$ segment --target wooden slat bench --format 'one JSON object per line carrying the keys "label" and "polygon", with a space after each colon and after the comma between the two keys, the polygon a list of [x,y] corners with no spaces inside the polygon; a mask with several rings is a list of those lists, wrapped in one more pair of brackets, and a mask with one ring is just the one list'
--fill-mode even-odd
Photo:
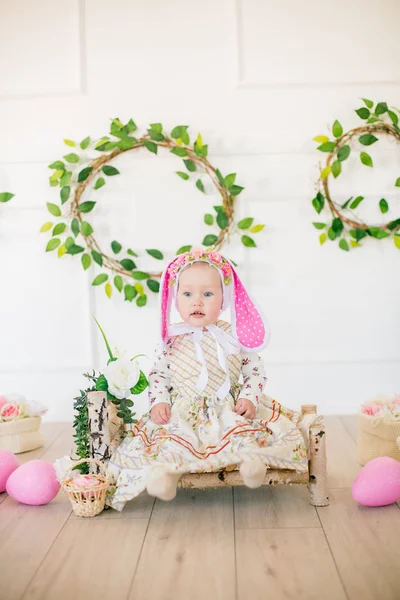
{"label": "wooden slat bench", "polygon": [[[329,497],[327,479],[326,448],[326,441],[325,428],[321,418],[318,423],[311,423],[308,428],[309,438],[309,463],[307,472],[297,472],[293,470],[267,469],[264,485],[289,484],[304,484],[308,486],[310,493],[310,503],[314,506],[329,506]],[[107,460],[119,445],[121,437],[122,421],[116,415],[117,410],[114,404],[107,400],[106,392],[88,392],[87,398],[90,426],[90,451],[91,457],[101,460]],[[218,472],[212,473],[191,473],[182,475],[177,487],[197,489],[244,485],[238,469],[234,465]],[[316,414],[316,405],[302,405],[301,410],[302,416]],[[129,430],[129,426],[124,426],[125,430]]]}

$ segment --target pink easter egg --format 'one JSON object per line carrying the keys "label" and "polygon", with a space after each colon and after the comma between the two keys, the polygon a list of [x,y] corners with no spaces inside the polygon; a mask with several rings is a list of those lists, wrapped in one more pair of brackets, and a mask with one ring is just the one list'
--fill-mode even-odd
{"label": "pink easter egg", "polygon": [[53,465],[49,462],[38,460],[33,460],[24,464],[11,474],[7,482],[6,488],[9,495],[14,499],[22,503],[30,505],[39,505],[46,504],[55,498],[60,488]]}
{"label": "pink easter egg", "polygon": [[9,477],[19,466],[19,462],[15,455],[11,452],[4,449],[0,449],[0,494],[6,490],[6,483]]}
{"label": "pink easter egg", "polygon": [[400,463],[394,459],[389,457],[379,457],[370,461],[361,469],[352,486],[352,496],[355,501],[364,506],[385,506],[393,503],[400,498]]}

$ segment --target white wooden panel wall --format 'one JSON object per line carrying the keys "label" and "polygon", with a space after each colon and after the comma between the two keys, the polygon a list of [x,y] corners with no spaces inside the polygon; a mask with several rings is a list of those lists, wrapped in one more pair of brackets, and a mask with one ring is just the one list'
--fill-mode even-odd
{"label": "white wooden panel wall", "polygon": [[[235,243],[228,253],[240,263],[242,276],[265,310],[273,329],[272,342],[263,353],[269,377],[268,392],[295,409],[303,402],[317,402],[324,413],[355,412],[360,403],[374,395],[399,391],[400,346],[398,300],[400,293],[399,252],[390,242],[369,242],[364,249],[346,254],[329,243],[320,249],[311,205],[318,160],[311,137],[324,133],[336,117],[348,128],[358,124],[352,113],[362,96],[399,105],[400,88],[396,58],[400,45],[396,30],[400,9],[396,0],[338,2],[243,0],[170,0],[133,0],[71,0],[67,2],[4,0],[0,1],[0,189],[17,193],[12,202],[0,206],[0,392],[17,391],[49,404],[48,420],[72,418],[72,398],[85,383],[80,373],[102,366],[107,357],[91,316],[96,314],[114,346],[151,356],[157,338],[158,314],[156,298],[142,311],[91,287],[92,272],[83,273],[78,259],[44,254],[45,236],[37,232],[48,216],[44,203],[54,200],[57,192],[47,186],[48,164],[66,152],[61,140],[106,134],[110,117],[134,118],[140,126],[160,120],[167,127],[187,123],[209,143],[211,160],[224,172],[238,171],[238,182],[246,187],[238,207],[240,216],[251,214],[267,225],[265,235],[257,235],[259,250],[245,252]],[[203,196],[173,175],[179,161],[161,152],[159,158],[142,151],[119,158],[117,167],[124,173],[95,194],[100,204],[92,220],[103,247],[115,238],[135,248],[161,247],[168,255],[181,244],[203,239],[202,214],[215,203],[215,196]],[[400,175],[399,151],[388,141],[371,150],[377,168],[370,171],[349,159],[345,174],[332,185],[332,193],[340,199],[359,192],[372,200],[360,209],[360,217],[381,219],[375,204],[384,195],[398,217],[399,199],[392,182]],[[146,394],[138,401],[138,413],[146,409]],[[145,269],[158,266],[152,259],[141,263]]]}

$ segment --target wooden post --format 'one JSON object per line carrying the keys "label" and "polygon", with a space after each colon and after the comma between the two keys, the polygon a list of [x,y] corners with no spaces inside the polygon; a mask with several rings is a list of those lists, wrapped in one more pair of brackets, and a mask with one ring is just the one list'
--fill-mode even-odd
{"label": "wooden post", "polygon": [[89,417],[90,441],[90,456],[99,460],[107,460],[119,442],[119,434],[123,420],[116,416],[117,408],[112,402],[108,402],[106,391],[95,391],[87,393],[87,402]]}
{"label": "wooden post", "polygon": [[320,424],[311,424],[310,429],[309,439],[310,447],[309,473],[310,479],[309,483],[310,499],[310,503],[314,506],[328,506],[330,503],[327,476],[326,441],[325,427],[323,423]]}
{"label": "wooden post", "polygon": [[[325,426],[322,422],[321,424],[311,424],[309,430],[309,449],[310,453],[309,464],[309,479],[310,503],[314,506],[327,506],[330,504],[327,477],[326,440]],[[317,406],[314,404],[306,404],[301,406],[301,415],[313,414],[317,414]]]}
{"label": "wooden post", "polygon": [[317,406],[314,404],[305,404],[301,406],[301,415],[303,416],[306,414],[316,414],[317,412]]}

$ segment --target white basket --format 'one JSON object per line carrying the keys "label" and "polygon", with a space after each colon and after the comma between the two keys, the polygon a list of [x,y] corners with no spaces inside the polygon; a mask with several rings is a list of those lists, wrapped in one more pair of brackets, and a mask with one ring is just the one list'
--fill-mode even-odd
{"label": "white basket", "polygon": [[44,445],[44,437],[39,431],[41,421],[41,417],[38,416],[34,417],[30,417],[2,423],[0,423],[0,449],[6,449],[16,454],[25,452],[36,449]]}

